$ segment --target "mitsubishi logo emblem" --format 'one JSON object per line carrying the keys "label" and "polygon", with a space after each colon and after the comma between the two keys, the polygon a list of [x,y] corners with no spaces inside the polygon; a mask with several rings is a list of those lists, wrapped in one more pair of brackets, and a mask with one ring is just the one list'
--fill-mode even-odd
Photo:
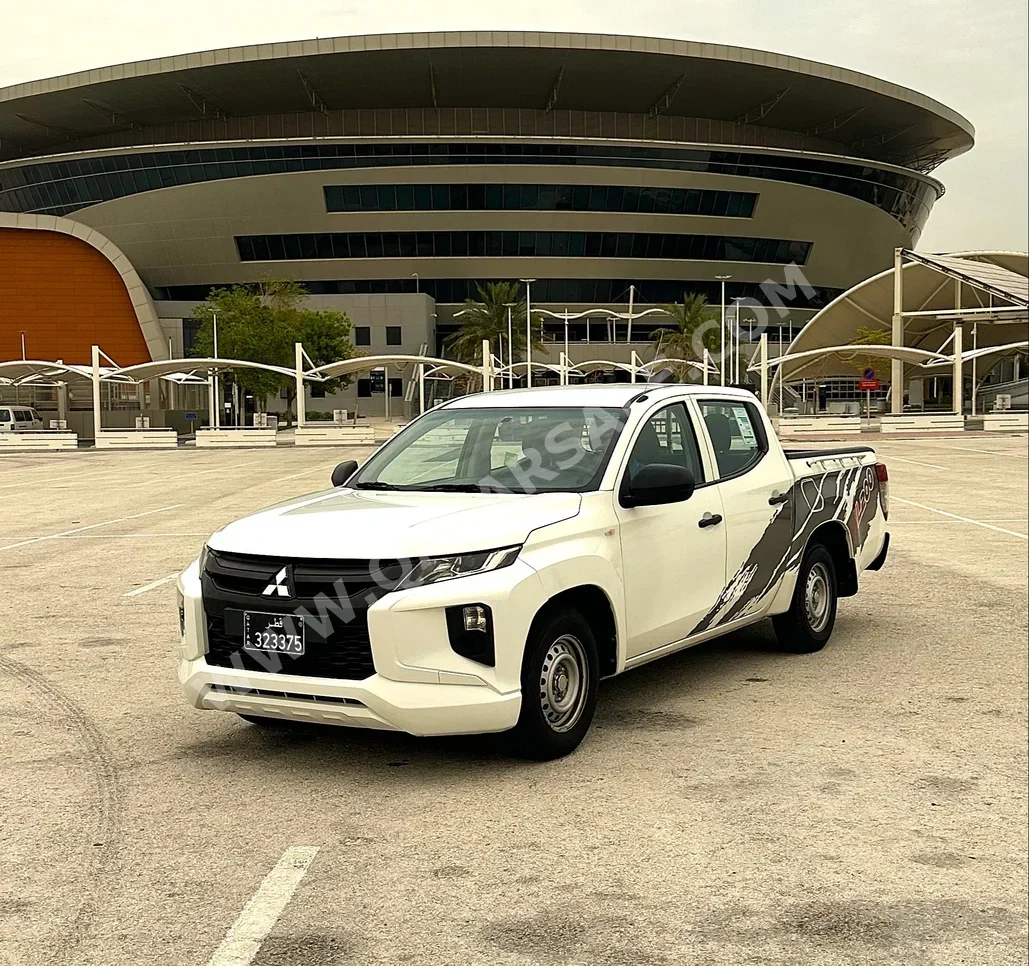
{"label": "mitsubishi logo emblem", "polygon": [[283,567],[275,576],[273,580],[267,585],[263,591],[263,596],[277,596],[287,598],[291,596],[288,580],[288,567]]}

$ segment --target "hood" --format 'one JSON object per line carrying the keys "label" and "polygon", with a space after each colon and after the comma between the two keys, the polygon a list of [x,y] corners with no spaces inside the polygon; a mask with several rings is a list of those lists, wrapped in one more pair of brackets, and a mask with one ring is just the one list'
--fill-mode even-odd
{"label": "hood", "polygon": [[582,499],[578,493],[520,494],[460,494],[416,492],[377,492],[339,488],[273,507],[230,524],[212,536],[208,544],[214,550],[297,559],[384,559],[417,557],[479,551],[524,543],[531,531],[576,516]]}

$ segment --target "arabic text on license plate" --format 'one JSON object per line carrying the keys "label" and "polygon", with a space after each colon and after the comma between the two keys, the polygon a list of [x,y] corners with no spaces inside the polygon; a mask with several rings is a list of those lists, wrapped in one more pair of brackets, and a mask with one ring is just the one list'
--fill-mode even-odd
{"label": "arabic text on license plate", "polygon": [[302,656],[305,650],[304,623],[303,618],[291,615],[251,612],[244,612],[243,628],[244,632],[243,645],[245,650],[288,654],[292,656]]}

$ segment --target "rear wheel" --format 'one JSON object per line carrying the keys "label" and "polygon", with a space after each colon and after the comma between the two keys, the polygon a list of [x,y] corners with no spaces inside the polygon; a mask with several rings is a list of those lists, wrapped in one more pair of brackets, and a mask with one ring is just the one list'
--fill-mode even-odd
{"label": "rear wheel", "polygon": [[581,614],[571,609],[561,609],[544,618],[533,631],[528,642],[521,675],[522,699],[519,720],[511,735],[515,752],[525,757],[540,760],[551,760],[568,754],[578,746],[589,729],[596,708],[599,674],[599,663],[595,639],[591,627]]}
{"label": "rear wheel", "polygon": [[790,609],[786,613],[772,617],[777,639],[783,649],[795,653],[811,653],[822,649],[830,639],[836,618],[838,594],[836,571],[831,554],[823,545],[815,545],[808,548],[801,565]]}

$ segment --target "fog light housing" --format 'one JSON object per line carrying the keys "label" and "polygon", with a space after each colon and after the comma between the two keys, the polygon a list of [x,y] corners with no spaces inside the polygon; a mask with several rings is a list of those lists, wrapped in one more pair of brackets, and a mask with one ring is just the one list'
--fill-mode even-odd
{"label": "fog light housing", "polygon": [[185,637],[186,630],[185,625],[185,610],[184,597],[181,591],[177,589],[177,603],[180,633],[180,637]]}
{"label": "fog light housing", "polygon": [[495,666],[495,655],[493,621],[491,608],[485,604],[474,603],[446,608],[446,620],[450,645],[454,652],[469,659],[488,666]]}
{"label": "fog light housing", "polygon": [[462,613],[464,629],[467,632],[479,631],[485,633],[488,631],[488,623],[486,615],[486,608],[481,604],[463,606]]}

